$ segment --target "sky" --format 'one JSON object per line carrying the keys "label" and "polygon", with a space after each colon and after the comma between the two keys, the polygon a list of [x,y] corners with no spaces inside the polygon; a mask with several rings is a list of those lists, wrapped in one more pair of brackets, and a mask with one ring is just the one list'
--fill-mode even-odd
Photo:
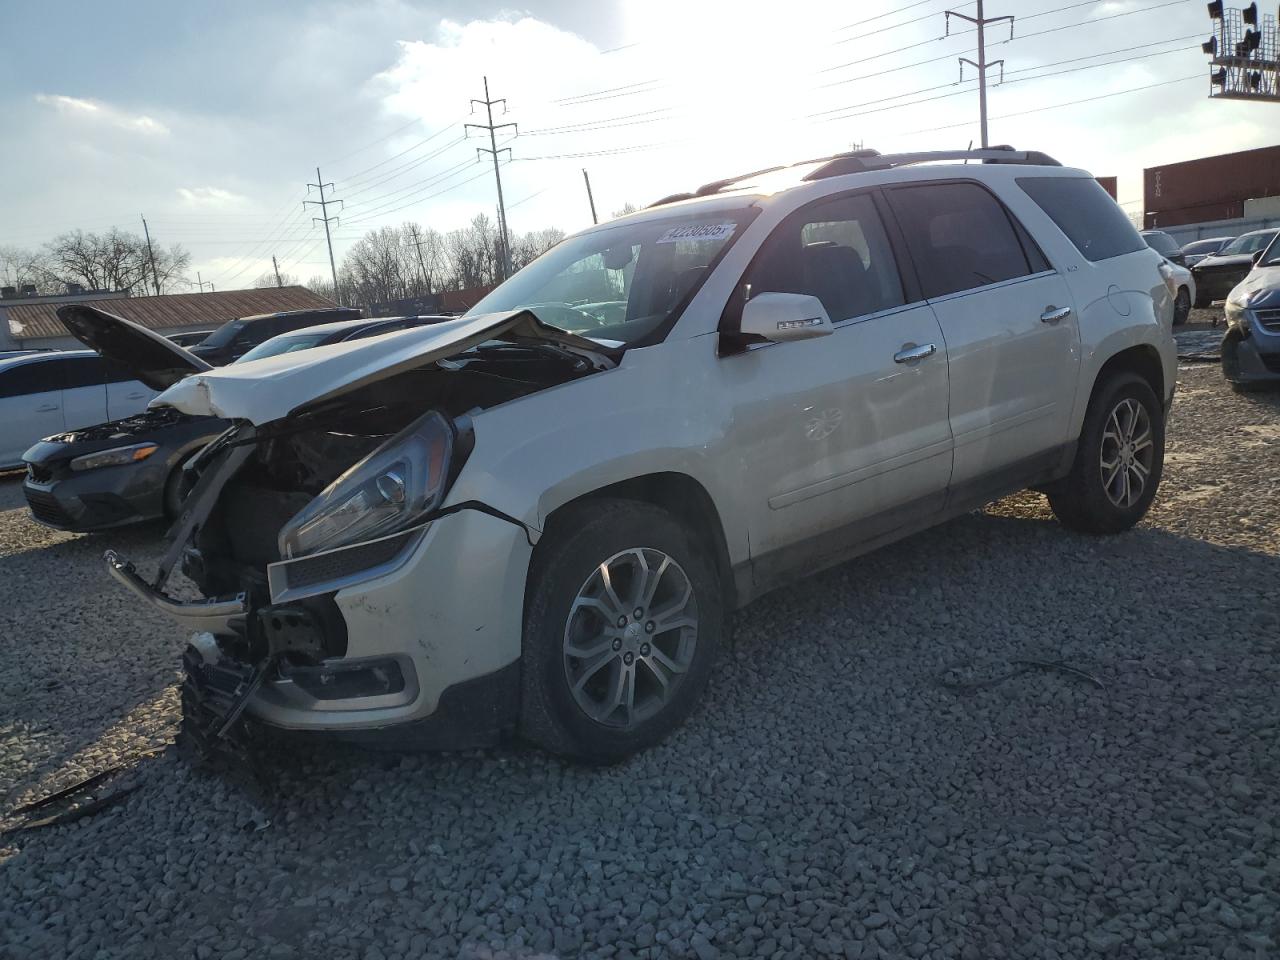
{"label": "sky", "polygon": [[[180,243],[192,253],[191,277],[225,290],[250,285],[278,257],[282,271],[302,279],[329,273],[323,229],[313,221],[318,166],[328,196],[342,200],[332,234],[337,258],[368,229],[410,221],[447,232],[498,205],[486,133],[462,125],[488,121],[472,98],[506,98],[494,109],[503,159],[501,173],[511,230],[582,229],[592,223],[581,171],[589,170],[599,216],[725,176],[864,146],[890,151],[962,148],[979,139],[977,85],[957,57],[977,58],[973,28],[943,11],[974,12],[974,3],[787,0],[544,0],[513,6],[485,2],[364,0],[190,3],[11,0],[0,20],[6,50],[0,61],[0,115],[5,117],[5,149],[0,154],[0,244],[35,247],[66,230],[140,229],[144,214],[156,242]],[[1280,105],[1209,100],[1207,60],[1198,47],[1212,28],[1201,0],[986,0],[986,16],[1015,15],[1016,23],[988,27],[988,58],[1005,60],[989,71],[990,142],[1046,151],[1068,165],[1119,177],[1121,205],[1141,211],[1141,168],[1280,142]]]}

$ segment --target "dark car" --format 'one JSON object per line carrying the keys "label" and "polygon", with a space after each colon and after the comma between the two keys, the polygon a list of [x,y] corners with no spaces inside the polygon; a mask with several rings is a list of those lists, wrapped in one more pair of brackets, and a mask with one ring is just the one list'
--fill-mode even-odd
{"label": "dark car", "polygon": [[1229,243],[1218,253],[1202,260],[1192,268],[1197,290],[1195,307],[1207,307],[1211,302],[1225,299],[1234,287],[1250,273],[1254,262],[1254,255],[1263,250],[1280,233],[1280,229],[1268,229],[1245,233]]}
{"label": "dark car", "polygon": [[1141,235],[1148,246],[1172,262],[1180,266],[1186,266],[1185,258],[1180,244],[1169,234],[1156,230],[1141,231]]}
{"label": "dark car", "polygon": [[359,309],[335,307],[328,308],[288,311],[244,317],[229,321],[218,328],[189,351],[213,366],[225,365],[237,359],[255,347],[278,335],[303,328],[334,322],[353,321],[362,318]]}
{"label": "dark car", "polygon": [[197,345],[201,343],[211,335],[212,330],[203,330],[186,332],[166,334],[166,338],[178,345],[184,347],[189,347]]}
{"label": "dark car", "polygon": [[[88,532],[161,517],[174,518],[183,500],[182,465],[231,424],[215,417],[193,417],[163,406],[127,418],[53,436],[34,444],[24,455],[27,471],[23,490],[36,521],[65,531]],[[159,391],[189,374],[211,369],[208,363],[156,334],[114,317],[124,327],[103,331],[90,314],[78,315],[66,306],[58,313],[74,334],[112,360],[129,354],[140,380]],[[312,326],[273,338],[238,358],[240,363],[329,344],[374,336],[451,319],[435,316],[344,321]]]}
{"label": "dark car", "polygon": [[1219,237],[1215,238],[1205,238],[1189,242],[1182,247],[1182,253],[1185,259],[1185,265],[1190,268],[1206,258],[1218,253],[1235,238],[1231,237]]}

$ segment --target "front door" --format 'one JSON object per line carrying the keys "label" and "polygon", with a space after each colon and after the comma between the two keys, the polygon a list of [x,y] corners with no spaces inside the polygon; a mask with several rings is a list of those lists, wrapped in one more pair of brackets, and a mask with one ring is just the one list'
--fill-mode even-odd
{"label": "front door", "polygon": [[924,292],[940,323],[948,350],[950,385],[950,421],[955,444],[953,486],[1033,465],[1068,441],[1080,358],[1078,330],[1072,297],[1065,279],[1051,268],[1034,242],[1009,211],[985,188],[970,181],[952,181],[890,189],[887,194],[905,236]]}
{"label": "front door", "polygon": [[[744,277],[740,298],[765,292],[803,293],[819,297],[836,329],[830,337],[759,345],[722,358],[716,368],[734,404],[733,435],[727,448],[739,451],[744,488],[749,488],[747,521],[753,567],[761,580],[805,564],[816,568],[838,560],[853,544],[940,509],[951,470],[951,439],[947,416],[948,371],[941,331],[931,309],[906,291],[874,197],[866,192],[826,199],[803,208],[774,229]],[[728,310],[723,328],[732,335],[736,321]]]}

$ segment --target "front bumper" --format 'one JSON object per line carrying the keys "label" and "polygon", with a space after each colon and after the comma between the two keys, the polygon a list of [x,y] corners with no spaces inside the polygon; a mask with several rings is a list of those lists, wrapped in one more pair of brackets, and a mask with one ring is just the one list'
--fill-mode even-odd
{"label": "front bumper", "polygon": [[22,490],[34,518],[43,525],[74,532],[92,532],[157,518],[163,515],[163,493],[166,476],[164,469],[144,471],[135,466],[108,467],[41,482],[33,479],[29,464]]}
{"label": "front bumper", "polygon": [[[441,739],[461,746],[491,741],[516,718],[525,581],[532,549],[524,527],[480,511],[467,509],[436,518],[405,547],[403,555],[376,564],[364,578],[339,565],[338,588],[309,571],[306,591],[297,589],[298,578],[274,568],[316,563],[316,556],[273,566],[273,605],[257,609],[246,595],[187,604],[173,600],[143,582],[127,563],[108,553],[107,564],[112,576],[145,601],[208,639],[195,644],[211,668],[242,673],[257,666],[227,654],[266,612],[271,649],[263,653],[266,673],[243,707],[247,718],[275,728],[440,745]],[[304,666],[291,656],[286,623],[295,607],[318,599],[335,609],[346,638],[344,654]]]}

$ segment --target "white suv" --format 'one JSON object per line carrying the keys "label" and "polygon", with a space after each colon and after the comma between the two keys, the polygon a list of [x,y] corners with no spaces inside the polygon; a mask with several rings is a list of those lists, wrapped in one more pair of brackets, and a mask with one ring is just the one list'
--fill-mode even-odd
{"label": "white suv", "polygon": [[[235,421],[189,470],[196,480],[170,550],[150,584],[112,553],[107,566],[122,583],[198,631],[185,657],[188,734],[201,743],[242,742],[264,726],[439,747],[485,744],[511,732],[564,755],[609,761],[654,743],[689,714],[715,666],[731,611],[785,581],[839,563],[1027,486],[1045,491],[1064,526],[1097,534],[1124,531],[1145,514],[1161,478],[1165,419],[1174,388],[1173,287],[1163,264],[1093,178],[1042,155],[998,150],[891,156],[862,151],[717,182],[569,238],[495,290],[466,317],[437,326],[199,373],[175,384],[155,402]],[[210,600],[180,604],[162,591],[178,561]]]}

